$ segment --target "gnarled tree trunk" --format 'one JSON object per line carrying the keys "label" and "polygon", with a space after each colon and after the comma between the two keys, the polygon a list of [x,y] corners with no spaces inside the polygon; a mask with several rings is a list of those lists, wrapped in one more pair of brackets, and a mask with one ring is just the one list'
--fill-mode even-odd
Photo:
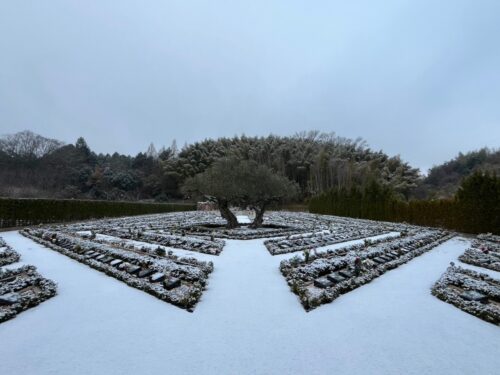
{"label": "gnarled tree trunk", "polygon": [[255,212],[255,218],[253,222],[251,223],[249,227],[254,229],[262,227],[263,222],[263,218],[266,207],[266,205],[264,204],[260,207],[252,207]]}
{"label": "gnarled tree trunk", "polygon": [[218,200],[217,202],[222,218],[224,218],[227,222],[226,228],[231,229],[238,227],[239,225],[236,217],[233,213],[229,208],[228,202],[224,200]]}

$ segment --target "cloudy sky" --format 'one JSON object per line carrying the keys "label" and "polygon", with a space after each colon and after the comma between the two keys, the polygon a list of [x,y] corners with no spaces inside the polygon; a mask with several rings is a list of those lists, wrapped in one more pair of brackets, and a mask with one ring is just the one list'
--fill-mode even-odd
{"label": "cloudy sky", "polygon": [[152,140],[158,147],[175,139],[180,145],[209,137],[240,135],[290,135],[298,131],[315,129],[348,137],[363,137],[372,148],[395,154],[423,169],[451,158],[459,152],[486,146],[500,148],[500,0],[333,1],[264,0],[130,1],[126,0],[0,1],[0,135],[29,129],[46,136],[73,143],[81,134],[97,152],[119,152],[133,154],[145,149]]}

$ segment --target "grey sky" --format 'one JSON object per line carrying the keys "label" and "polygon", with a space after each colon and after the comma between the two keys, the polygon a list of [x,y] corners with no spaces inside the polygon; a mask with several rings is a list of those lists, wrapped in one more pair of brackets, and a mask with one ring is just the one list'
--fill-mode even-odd
{"label": "grey sky", "polygon": [[362,136],[372,148],[395,154],[423,169],[451,158],[459,152],[486,146],[500,147],[500,4],[499,0],[331,1],[260,1],[200,1],[107,1],[103,0],[71,1],[27,1],[5,0],[0,3],[0,135],[27,129],[72,143],[81,134],[97,152],[138,153],[152,141],[158,146],[167,145],[175,138],[179,144],[211,137],[239,135],[293,134],[297,131],[316,129],[348,137]]}

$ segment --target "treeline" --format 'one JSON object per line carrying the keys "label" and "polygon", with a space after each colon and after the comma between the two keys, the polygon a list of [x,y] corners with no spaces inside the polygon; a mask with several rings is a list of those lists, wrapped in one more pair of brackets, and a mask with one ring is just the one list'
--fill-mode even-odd
{"label": "treeline", "polygon": [[421,182],[418,187],[414,192],[415,197],[421,199],[433,199],[450,198],[454,196],[457,192],[463,179],[479,171],[494,173],[500,176],[500,150],[485,148],[476,151],[472,151],[464,154],[460,152],[456,157],[440,165],[432,167],[427,175]]}
{"label": "treeline", "polygon": [[500,179],[495,174],[476,172],[463,181],[455,196],[451,199],[429,200],[415,200],[405,201],[398,199],[390,188],[385,187],[374,181],[364,189],[353,187],[349,189],[333,189],[310,200],[309,208],[310,212],[317,213],[385,221],[402,222],[425,226],[440,227],[467,233],[489,233],[500,234]]}
{"label": "treeline", "polygon": [[326,134],[315,131],[299,133],[286,137],[272,135],[265,137],[241,137],[210,139],[187,146],[175,157],[165,161],[164,170],[170,180],[177,180],[179,184],[187,178],[203,172],[216,160],[222,157],[232,157],[243,160],[251,160],[268,167],[298,184],[300,188],[300,198],[304,199],[332,188],[348,188],[365,184],[374,179],[385,185],[389,186],[399,195],[404,198],[408,198],[420,179],[419,171],[403,161],[397,156],[390,157],[381,151],[372,151],[361,138],[354,140],[337,136],[333,133]]}
{"label": "treeline", "polygon": [[157,152],[152,144],[146,152],[139,153],[135,156],[121,155],[117,153],[109,154],[97,154],[90,149],[83,138],[79,138],[75,144],[65,145],[58,141],[42,137],[31,132],[25,131],[0,139],[0,196],[8,197],[49,198],[67,199],[128,200],[132,201],[154,199],[158,202],[181,198],[176,182],[172,182],[163,171],[163,162],[178,153],[174,141],[168,149],[162,148]]}
{"label": "treeline", "polygon": [[4,228],[39,224],[44,223],[64,222],[98,218],[126,216],[181,211],[195,210],[196,206],[192,204],[138,203],[140,202],[120,202],[89,200],[64,200],[42,199],[22,199],[0,198],[0,228]]}
{"label": "treeline", "polygon": [[239,137],[211,139],[185,146],[181,151],[177,149],[175,142],[169,147],[157,151],[152,144],[146,152],[131,156],[114,154],[97,154],[90,149],[83,138],[79,138],[75,144],[63,144],[57,140],[49,139],[27,131],[0,138],[0,196],[91,199],[110,200],[138,200],[153,199],[157,201],[179,200],[183,197],[180,188],[186,179],[204,171],[216,160],[225,157],[235,157],[239,159],[256,161],[260,165],[265,165],[300,185],[300,200],[312,196],[334,187],[347,187],[365,184],[373,178],[388,186],[403,197],[409,197],[419,180],[419,172],[397,157],[390,157],[381,151],[372,151],[362,139],[353,140],[330,134],[323,134],[316,131],[285,137],[271,135],[266,137]]}
{"label": "treeline", "polygon": [[153,200],[160,202],[184,199],[180,188],[188,178],[203,172],[221,157],[232,157],[243,160],[251,160],[268,167],[298,184],[300,188],[299,202],[303,202],[313,196],[332,190],[350,191],[355,188],[364,191],[373,180],[392,191],[396,198],[405,201],[416,199],[452,198],[457,191],[462,179],[477,171],[490,171],[500,173],[500,151],[485,149],[464,154],[433,168],[425,179],[417,169],[412,167],[397,156],[389,156],[383,152],[370,149],[362,139],[350,139],[315,131],[298,133],[292,136],[240,137],[209,139],[188,145],[179,150],[173,140],[170,147],[156,150],[152,143],[146,151],[133,156],[115,153],[99,154],[92,151],[83,138],[79,138],[74,144],[64,144],[57,140],[46,138],[28,131],[0,137],[0,196],[11,197],[74,199],[118,200],[122,201]]}

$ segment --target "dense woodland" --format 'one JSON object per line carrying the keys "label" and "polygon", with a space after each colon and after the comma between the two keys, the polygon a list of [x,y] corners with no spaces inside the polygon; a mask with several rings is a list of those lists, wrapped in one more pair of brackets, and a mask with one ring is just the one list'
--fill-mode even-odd
{"label": "dense woodland", "polygon": [[452,198],[464,178],[480,170],[500,173],[500,152],[486,149],[458,155],[455,159],[431,169],[427,177],[422,176],[419,170],[402,161],[399,156],[389,156],[382,152],[371,150],[362,139],[353,140],[319,132],[304,132],[287,137],[271,136],[263,137],[241,137],[210,139],[185,146],[179,151],[174,140],[170,147],[158,150],[151,144],[147,150],[134,156],[117,154],[97,154],[90,149],[84,139],[80,138],[73,144],[64,144],[60,141],[46,138],[28,131],[0,137],[0,196],[15,197],[72,198],[111,200],[145,200],[168,201],[183,199],[181,187],[186,179],[204,171],[218,159],[225,157],[234,157],[244,160],[252,160],[271,169],[297,183],[300,187],[299,202],[333,189],[339,190],[364,189],[375,182],[385,189],[389,189],[399,200],[446,198]]}
{"label": "dense woodland", "polygon": [[390,157],[380,151],[372,151],[362,139],[352,140],[318,132],[303,133],[288,137],[269,136],[265,137],[244,137],[223,138],[195,143],[178,150],[174,141],[170,147],[156,151],[152,144],[147,151],[131,156],[117,154],[95,154],[81,137],[73,144],[66,144],[25,131],[17,134],[5,136],[0,139],[0,195],[10,197],[39,197],[117,200],[141,200],[154,199],[160,201],[182,199],[180,187],[186,179],[204,171],[216,160],[225,156],[251,160],[269,167],[299,184],[301,190],[300,199],[304,199],[334,187],[348,187],[365,184],[374,179],[392,188],[403,198],[408,198],[420,182],[419,172],[397,157]]}
{"label": "dense woodland", "polygon": [[450,198],[457,192],[463,179],[478,171],[489,172],[500,177],[500,150],[493,151],[486,148],[480,150],[471,152],[465,154],[461,153],[455,158],[441,165],[433,167],[429,172],[428,176],[424,179],[415,192],[416,198]]}

